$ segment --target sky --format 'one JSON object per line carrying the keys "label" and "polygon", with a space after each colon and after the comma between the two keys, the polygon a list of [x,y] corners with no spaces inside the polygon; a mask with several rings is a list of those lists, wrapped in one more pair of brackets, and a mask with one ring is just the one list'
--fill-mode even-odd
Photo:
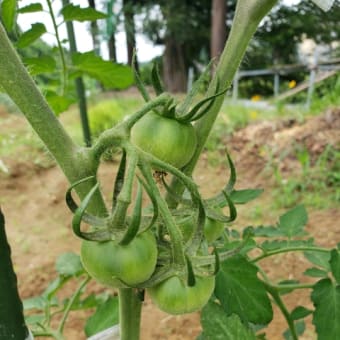
{"label": "sky", "polygon": [[[23,31],[30,29],[32,23],[39,22],[44,23],[49,33],[44,34],[42,37],[43,40],[52,45],[57,43],[53,34],[53,28],[49,14],[40,12],[38,13],[19,14],[19,25]],[[163,46],[155,46],[144,36],[140,34],[136,34],[136,40],[138,59],[141,62],[145,62],[150,60],[157,56],[162,54],[163,50]],[[79,52],[85,52],[93,49],[92,40],[88,32],[88,23],[75,22],[74,26],[76,34],[77,45]],[[127,61],[126,42],[126,36],[122,28],[115,36],[116,42],[117,61],[123,63]],[[101,46],[101,52],[104,59],[108,59],[108,51],[105,41]],[[66,39],[66,30],[65,25],[61,25],[59,33],[62,39]],[[53,5],[56,14],[60,11],[60,5],[61,1],[54,1]],[[29,0],[20,0],[20,7],[24,7],[31,3],[37,1]],[[84,6],[84,0],[74,0],[71,2],[75,5],[79,5]],[[302,0],[285,0],[285,4],[296,4]],[[46,7],[45,2],[42,1],[43,6]]]}

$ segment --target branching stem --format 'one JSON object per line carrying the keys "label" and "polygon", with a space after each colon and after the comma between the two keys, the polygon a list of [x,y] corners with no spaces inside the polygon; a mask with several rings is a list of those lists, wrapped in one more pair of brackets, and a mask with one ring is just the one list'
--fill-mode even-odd
{"label": "branching stem", "polygon": [[282,253],[292,252],[299,251],[313,251],[325,253],[329,253],[329,249],[318,247],[307,246],[303,247],[297,247],[283,248],[266,252],[265,252],[261,255],[252,259],[251,262],[255,263],[265,258]]}

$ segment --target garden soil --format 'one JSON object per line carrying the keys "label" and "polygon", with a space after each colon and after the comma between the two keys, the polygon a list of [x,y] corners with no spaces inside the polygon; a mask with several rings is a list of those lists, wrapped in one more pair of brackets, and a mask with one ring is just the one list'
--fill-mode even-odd
{"label": "garden soil", "polygon": [[[27,159],[21,161],[21,155],[29,150],[23,144],[20,153],[6,156],[2,160],[9,171],[8,175],[0,172],[0,204],[6,218],[6,227],[12,250],[12,257],[17,275],[21,298],[27,298],[40,294],[51,280],[56,277],[55,261],[59,254],[70,251],[79,253],[80,241],[72,234],[71,225],[72,216],[65,203],[64,197],[68,184],[58,167],[52,165],[46,166]],[[238,172],[237,188],[261,187],[266,190],[257,203],[265,207],[270,199],[265,193],[273,187],[273,180],[266,170],[269,161],[264,146],[271,150],[270,158],[277,158],[284,152],[288,156],[297,143],[304,144],[314,158],[320,155],[327,145],[340,146],[340,109],[331,109],[322,115],[309,119],[301,124],[293,120],[257,122],[237,132],[231,137],[221,139],[231,154]],[[142,319],[142,340],[162,339],[175,340],[194,340],[200,332],[199,313],[180,316],[170,316],[158,310],[146,296]],[[340,209],[331,208],[322,210],[308,209],[309,217],[307,228],[319,245],[333,247],[340,241]],[[285,279],[300,279],[304,282],[308,282],[308,278],[301,275],[307,264],[301,254],[284,254],[273,259],[267,259],[261,262],[269,277],[278,281]],[[216,193],[225,183],[228,172],[227,163],[212,166],[208,156],[204,153],[194,175],[205,198]],[[93,311],[72,312],[65,326],[67,340],[80,340],[85,339],[83,328],[85,320]],[[21,116],[7,114],[3,110],[0,114],[0,135],[7,129],[28,131],[27,124]],[[116,162],[105,162],[100,169],[100,176],[108,199],[117,167]],[[274,306],[274,321],[266,331],[269,340],[283,339],[282,333],[287,327],[283,318]],[[314,308],[308,300],[309,291],[304,292],[300,291],[283,297],[290,309],[299,304],[309,308]],[[301,170],[295,158],[287,156],[279,165],[282,172],[291,173]],[[316,338],[311,318],[308,318],[307,330],[301,339],[311,340]],[[248,207],[241,207],[237,221],[233,226],[237,229],[252,223],[243,217],[242,212]],[[68,296],[76,286],[71,283],[63,289],[60,298]],[[87,290],[99,293],[106,289],[92,282]],[[261,223],[275,223],[277,219],[268,212]]]}

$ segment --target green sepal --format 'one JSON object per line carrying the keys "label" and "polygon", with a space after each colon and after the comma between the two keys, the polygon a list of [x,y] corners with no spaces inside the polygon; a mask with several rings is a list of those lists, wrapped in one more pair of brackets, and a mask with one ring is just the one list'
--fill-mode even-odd
{"label": "green sepal", "polygon": [[[66,203],[69,209],[74,213],[78,210],[79,207],[74,200],[72,196],[72,190],[78,185],[94,178],[94,176],[90,176],[82,179],[72,184],[68,189],[65,196]],[[108,219],[106,218],[102,218],[88,214],[88,213],[84,212],[82,218],[84,222],[94,226],[102,227],[107,225],[108,223]]]}
{"label": "green sepal", "polygon": [[187,271],[187,284],[190,288],[191,287],[195,286],[196,282],[196,281],[193,269],[192,264],[188,256],[186,254],[185,259],[186,257]]}
{"label": "green sepal", "polygon": [[[223,90],[198,102],[187,114],[175,116],[177,120],[183,122],[189,122],[194,121],[199,119],[207,113],[210,109],[214,102],[217,97],[222,95],[226,93],[228,89],[229,88],[227,88]],[[205,108],[200,111],[200,109],[206,104],[208,104]],[[216,91],[217,92],[218,90],[219,84],[217,82]]]}
{"label": "green sepal", "polygon": [[86,240],[95,241],[104,241],[111,240],[111,235],[107,228],[103,228],[92,232],[82,232],[80,228],[84,213],[90,201],[96,190],[98,190],[99,184],[98,182],[89,192],[85,197],[76,210],[73,217],[72,222],[72,228],[74,233],[79,237]]}
{"label": "green sepal", "polygon": [[224,208],[226,202],[225,197],[225,196],[224,192],[228,194],[229,195],[231,194],[235,185],[237,179],[236,170],[233,162],[228,152],[227,153],[227,158],[230,171],[230,173],[228,181],[223,191],[216,195],[206,200],[206,202],[210,205],[217,205]]}
{"label": "green sepal", "polygon": [[152,192],[151,188],[139,177],[138,176],[138,180],[142,185],[146,191],[150,199],[153,206],[153,216],[148,226],[141,231],[143,232],[147,230],[153,226],[157,219],[159,214],[159,210],[157,201]]}
{"label": "green sepal", "polygon": [[229,210],[229,221],[227,222],[231,222],[235,220],[237,216],[237,211],[235,206],[233,202],[230,197],[226,191],[223,191],[223,193],[228,204]]}
{"label": "green sepal", "polygon": [[117,204],[117,198],[122,189],[124,183],[126,164],[126,153],[124,149],[123,152],[119,166],[118,171],[116,176],[115,181],[113,192],[112,206],[112,210],[113,212]]}
{"label": "green sepal", "polygon": [[201,88],[206,80],[206,79],[211,71],[211,67],[213,63],[213,60],[211,60],[192,87],[188,94],[185,98],[181,105],[179,106],[177,110],[179,114],[183,114],[188,111],[190,107],[194,97],[200,92]]}
{"label": "green sepal", "polygon": [[225,216],[224,214],[220,213],[213,208],[207,205],[205,207],[206,212],[206,216],[213,220],[219,221],[220,222],[227,223],[231,222],[235,220],[237,216],[237,211],[235,206],[233,202],[230,197],[224,189],[222,193],[228,205],[229,209],[229,216]]}
{"label": "green sepal", "polygon": [[151,75],[151,77],[152,85],[154,89],[157,96],[163,93],[164,91],[164,89],[162,85],[159,73],[159,69],[158,66],[155,61],[153,64]]}
{"label": "green sepal", "polygon": [[198,209],[197,226],[195,230],[193,231],[193,235],[190,241],[188,241],[188,246],[187,246],[189,255],[190,254],[194,254],[199,248],[201,244],[204,234],[204,227],[206,215],[205,210],[203,205],[200,200],[198,203]]}
{"label": "green sepal", "polygon": [[228,182],[225,188],[225,190],[228,194],[232,192],[234,188],[237,179],[236,170],[234,164],[231,158],[229,153],[227,151],[227,157],[228,163],[230,170],[230,174]]}
{"label": "green sepal", "polygon": [[171,189],[171,188],[166,182],[164,178],[164,176],[162,176],[162,183],[164,186],[164,187],[169,195],[175,202],[179,204],[180,203],[187,206],[192,206],[193,204],[192,200],[183,198],[183,196],[178,195],[178,194]]}
{"label": "green sepal", "polygon": [[134,239],[138,232],[141,220],[142,212],[142,187],[140,183],[138,181],[138,187],[136,201],[132,216],[131,221],[128,226],[128,228],[122,239],[122,240],[118,243],[122,245],[126,245],[128,244]]}
{"label": "green sepal", "polygon": [[157,113],[160,115],[166,118],[172,119],[176,119],[176,106],[174,98],[171,98],[166,104],[161,112]]}

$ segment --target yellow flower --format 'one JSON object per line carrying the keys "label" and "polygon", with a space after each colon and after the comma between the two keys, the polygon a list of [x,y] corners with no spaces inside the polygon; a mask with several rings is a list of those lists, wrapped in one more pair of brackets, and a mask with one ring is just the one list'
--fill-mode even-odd
{"label": "yellow flower", "polygon": [[257,94],[255,96],[254,94],[251,98],[251,101],[257,102],[257,101],[261,100],[261,96]]}
{"label": "yellow flower", "polygon": [[296,82],[295,80],[291,80],[288,84],[288,87],[291,89],[295,87],[297,83]]}
{"label": "yellow flower", "polygon": [[250,114],[250,118],[251,120],[255,120],[257,118],[258,114],[258,112],[256,111],[250,111],[249,116]]}

